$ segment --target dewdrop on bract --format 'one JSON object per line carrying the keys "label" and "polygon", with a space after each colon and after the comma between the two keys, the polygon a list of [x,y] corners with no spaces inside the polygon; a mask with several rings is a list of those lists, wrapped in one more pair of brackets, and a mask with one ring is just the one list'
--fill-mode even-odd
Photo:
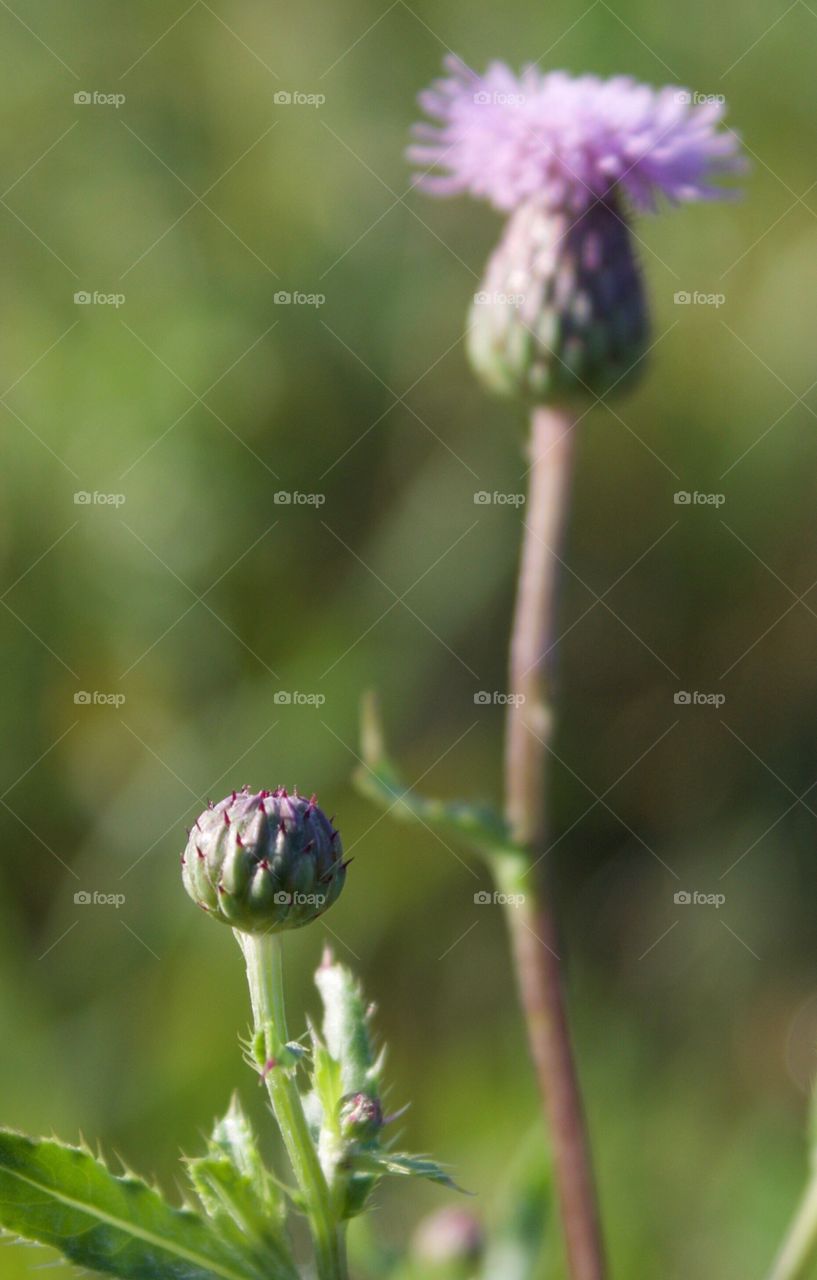
{"label": "dewdrop on bract", "polygon": [[346,878],[340,835],[312,797],[308,800],[283,788],[255,793],[246,787],[205,810],[195,822],[182,858],[183,881],[190,898],[216,919],[246,933],[269,933],[303,926],[324,913],[338,898]]}

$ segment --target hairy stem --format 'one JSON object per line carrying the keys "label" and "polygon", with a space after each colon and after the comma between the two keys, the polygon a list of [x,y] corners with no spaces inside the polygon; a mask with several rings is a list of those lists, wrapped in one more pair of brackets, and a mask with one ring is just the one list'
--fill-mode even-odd
{"label": "hairy stem", "polygon": [[804,1269],[817,1248],[817,1166],[812,1172],[804,1194],[780,1251],[769,1274],[769,1280],[798,1280],[804,1273]]}
{"label": "hairy stem", "polygon": [[533,411],[531,438],[531,477],[510,658],[510,685],[506,753],[506,816],[514,839],[526,853],[496,860],[495,875],[505,899],[514,962],[531,1050],[550,1131],[569,1270],[572,1280],[604,1280],[605,1264],[581,1095],[572,1049],[564,996],[557,930],[549,902],[542,886],[542,859],[547,849],[546,778],[553,718],[550,697],[558,561],[569,496],[574,418],[563,410],[542,407]]}
{"label": "hairy stem", "polygon": [[265,1059],[264,1078],[274,1113],[303,1199],[315,1250],[318,1280],[347,1280],[344,1237],[332,1211],[329,1191],[307,1123],[292,1067],[286,1061],[287,1032],[283,988],[281,940],[278,934],[252,935],[234,931],[245,958],[256,1034],[262,1038]]}

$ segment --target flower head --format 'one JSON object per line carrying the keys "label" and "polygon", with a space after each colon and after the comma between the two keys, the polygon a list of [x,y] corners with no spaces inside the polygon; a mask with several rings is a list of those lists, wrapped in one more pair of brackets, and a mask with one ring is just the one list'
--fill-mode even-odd
{"label": "flower head", "polygon": [[184,886],[192,899],[215,918],[246,933],[264,933],[298,927],[321,915],[338,898],[346,878],[339,833],[315,802],[281,788],[253,793],[246,787],[205,810],[192,828],[182,860]]}
{"label": "flower head", "polygon": [[536,196],[552,209],[580,212],[595,201],[623,192],[638,211],[654,210],[660,193],[673,202],[722,198],[730,193],[712,183],[720,176],[744,170],[739,138],[733,131],[718,129],[725,108],[721,99],[701,100],[677,86],[657,90],[621,75],[604,81],[590,74],[574,78],[561,71],[546,73],[528,65],[518,77],[502,62],[492,62],[482,77],[452,55],[445,60],[449,74],[419,96],[422,108],[437,124],[415,125],[416,144],[408,151],[411,162],[435,172],[422,173],[416,182],[427,191],[444,196],[468,193],[507,213]]}

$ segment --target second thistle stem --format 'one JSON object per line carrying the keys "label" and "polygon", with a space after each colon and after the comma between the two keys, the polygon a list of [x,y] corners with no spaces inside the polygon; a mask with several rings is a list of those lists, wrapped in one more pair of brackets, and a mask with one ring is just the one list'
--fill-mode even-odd
{"label": "second thistle stem", "polygon": [[262,1037],[265,1061],[264,1078],[272,1107],[303,1199],[315,1250],[318,1280],[348,1280],[342,1229],[335,1221],[327,1185],[304,1113],[301,1097],[289,1064],[281,1059],[288,1041],[283,990],[281,940],[278,934],[249,935],[236,930],[235,935],[245,957],[256,1035]]}
{"label": "second thistle stem", "polygon": [[539,1086],[549,1124],[569,1270],[572,1280],[603,1280],[606,1270],[581,1095],[569,1032],[555,919],[541,885],[541,862],[546,850],[546,771],[552,727],[550,692],[557,570],[570,489],[574,417],[563,410],[542,407],[534,410],[531,435],[531,478],[511,650],[506,756],[506,816],[513,838],[525,853],[496,860],[496,882],[510,903],[506,912],[518,985]]}

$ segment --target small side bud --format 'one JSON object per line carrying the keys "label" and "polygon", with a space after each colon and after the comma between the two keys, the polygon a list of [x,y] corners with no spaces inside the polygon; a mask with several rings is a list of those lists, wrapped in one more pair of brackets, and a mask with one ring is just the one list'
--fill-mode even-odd
{"label": "small side bud", "polygon": [[367,1093],[359,1092],[345,1097],[341,1101],[339,1112],[339,1123],[342,1137],[359,1142],[367,1142],[376,1139],[385,1123],[382,1107],[378,1097]]}

